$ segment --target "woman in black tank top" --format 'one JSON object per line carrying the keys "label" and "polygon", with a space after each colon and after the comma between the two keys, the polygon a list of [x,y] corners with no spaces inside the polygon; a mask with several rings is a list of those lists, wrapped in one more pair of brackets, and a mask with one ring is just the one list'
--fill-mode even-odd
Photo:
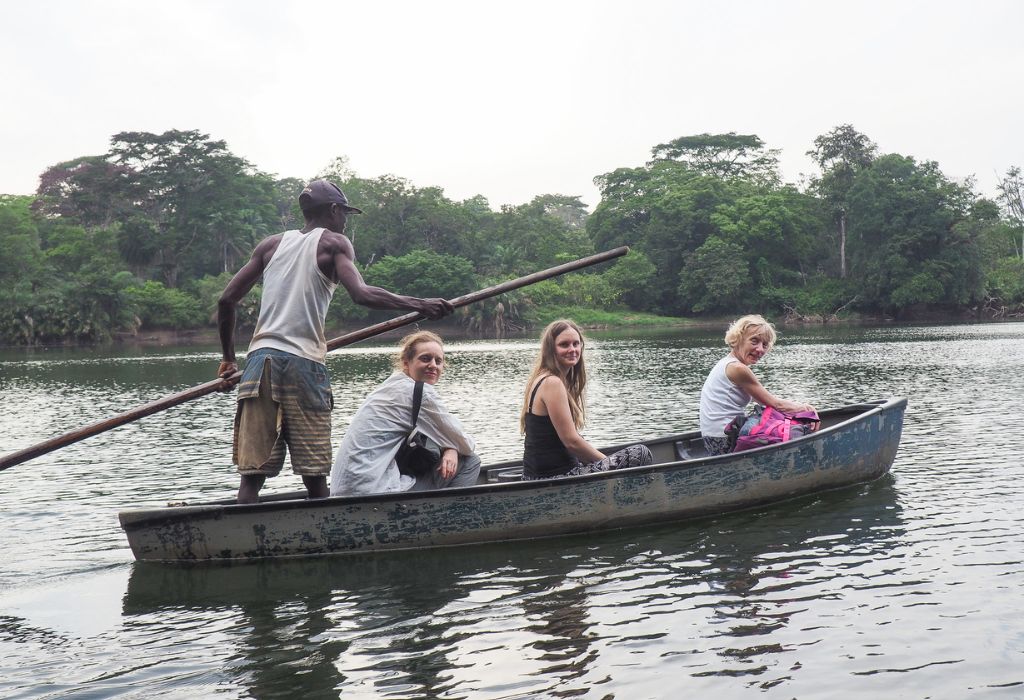
{"label": "woman in black tank top", "polygon": [[573,321],[559,320],[548,325],[541,338],[541,350],[527,383],[521,414],[521,430],[525,435],[524,458],[524,479],[535,479],[585,474],[653,463],[653,456],[645,445],[633,445],[608,456],[596,449],[578,433],[585,423],[585,388],[587,379],[583,355],[584,341],[581,330]]}

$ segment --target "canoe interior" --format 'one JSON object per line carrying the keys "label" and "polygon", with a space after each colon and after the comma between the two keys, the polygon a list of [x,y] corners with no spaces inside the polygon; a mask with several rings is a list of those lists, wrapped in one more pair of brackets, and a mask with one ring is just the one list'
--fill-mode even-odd
{"label": "canoe interior", "polygon": [[[652,451],[655,465],[700,459],[708,456],[699,431],[691,431],[686,433],[659,438],[642,442]],[[490,483],[521,480],[522,464],[520,459],[481,467],[479,483]],[[820,413],[821,423],[819,430],[836,425],[879,405],[883,401],[876,401],[850,405]],[[602,448],[603,453],[608,454],[634,443],[624,443]]]}
{"label": "canoe interior", "polygon": [[137,561],[198,562],[449,547],[490,542],[537,539],[669,522],[740,510],[877,479],[891,468],[899,443],[907,400],[895,398],[822,411],[822,428],[808,436],[735,454],[707,456],[697,431],[646,441],[656,458],[655,464],[565,478],[522,482],[520,461],[503,462],[483,468],[480,483],[467,487],[410,493],[400,492],[309,500],[300,492],[271,495],[254,504],[240,505],[231,500],[122,511],[118,516]]}
{"label": "canoe interior", "polygon": [[[707,456],[699,431],[690,431],[683,433],[642,441],[652,452],[654,459],[654,465],[667,464],[701,459]],[[522,459],[505,461],[481,467],[478,485],[502,483],[520,481],[522,473]],[[885,403],[884,399],[863,402],[826,410],[819,413],[821,421],[820,431],[847,421]],[[306,500],[306,493],[303,489],[260,496],[260,503],[271,503],[285,501]],[[205,505],[233,505],[237,502],[233,498],[214,501],[205,501]],[[623,443],[602,448],[602,452],[608,454],[634,443]],[[185,505],[180,502],[174,505]]]}

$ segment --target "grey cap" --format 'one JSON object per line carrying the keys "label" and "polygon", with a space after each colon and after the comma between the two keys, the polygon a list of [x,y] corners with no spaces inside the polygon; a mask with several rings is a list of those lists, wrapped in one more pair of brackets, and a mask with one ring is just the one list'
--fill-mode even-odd
{"label": "grey cap", "polygon": [[303,189],[298,198],[300,207],[304,211],[324,205],[337,204],[343,207],[347,212],[364,213],[359,209],[350,205],[346,196],[338,186],[324,179],[319,179],[311,182]]}

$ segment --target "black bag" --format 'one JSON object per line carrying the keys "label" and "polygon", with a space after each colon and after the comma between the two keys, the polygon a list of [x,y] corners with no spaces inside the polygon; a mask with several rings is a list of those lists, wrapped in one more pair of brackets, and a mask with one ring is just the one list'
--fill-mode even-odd
{"label": "black bag", "polygon": [[417,477],[427,474],[439,465],[441,458],[441,451],[438,445],[421,432],[416,431],[416,424],[422,400],[423,382],[419,381],[415,383],[413,398],[412,417],[412,432],[405,438],[396,455],[396,462],[401,474]]}

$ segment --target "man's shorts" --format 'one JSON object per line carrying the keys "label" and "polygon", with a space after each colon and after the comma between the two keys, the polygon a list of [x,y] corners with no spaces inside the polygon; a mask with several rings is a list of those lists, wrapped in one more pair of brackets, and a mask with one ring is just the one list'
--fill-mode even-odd
{"label": "man's shorts", "polygon": [[234,460],[239,474],[250,475],[276,476],[282,469],[286,452],[290,453],[292,471],[299,476],[327,476],[332,464],[330,412],[334,406],[326,366],[280,350],[260,349],[249,354],[239,386],[234,435]]}

